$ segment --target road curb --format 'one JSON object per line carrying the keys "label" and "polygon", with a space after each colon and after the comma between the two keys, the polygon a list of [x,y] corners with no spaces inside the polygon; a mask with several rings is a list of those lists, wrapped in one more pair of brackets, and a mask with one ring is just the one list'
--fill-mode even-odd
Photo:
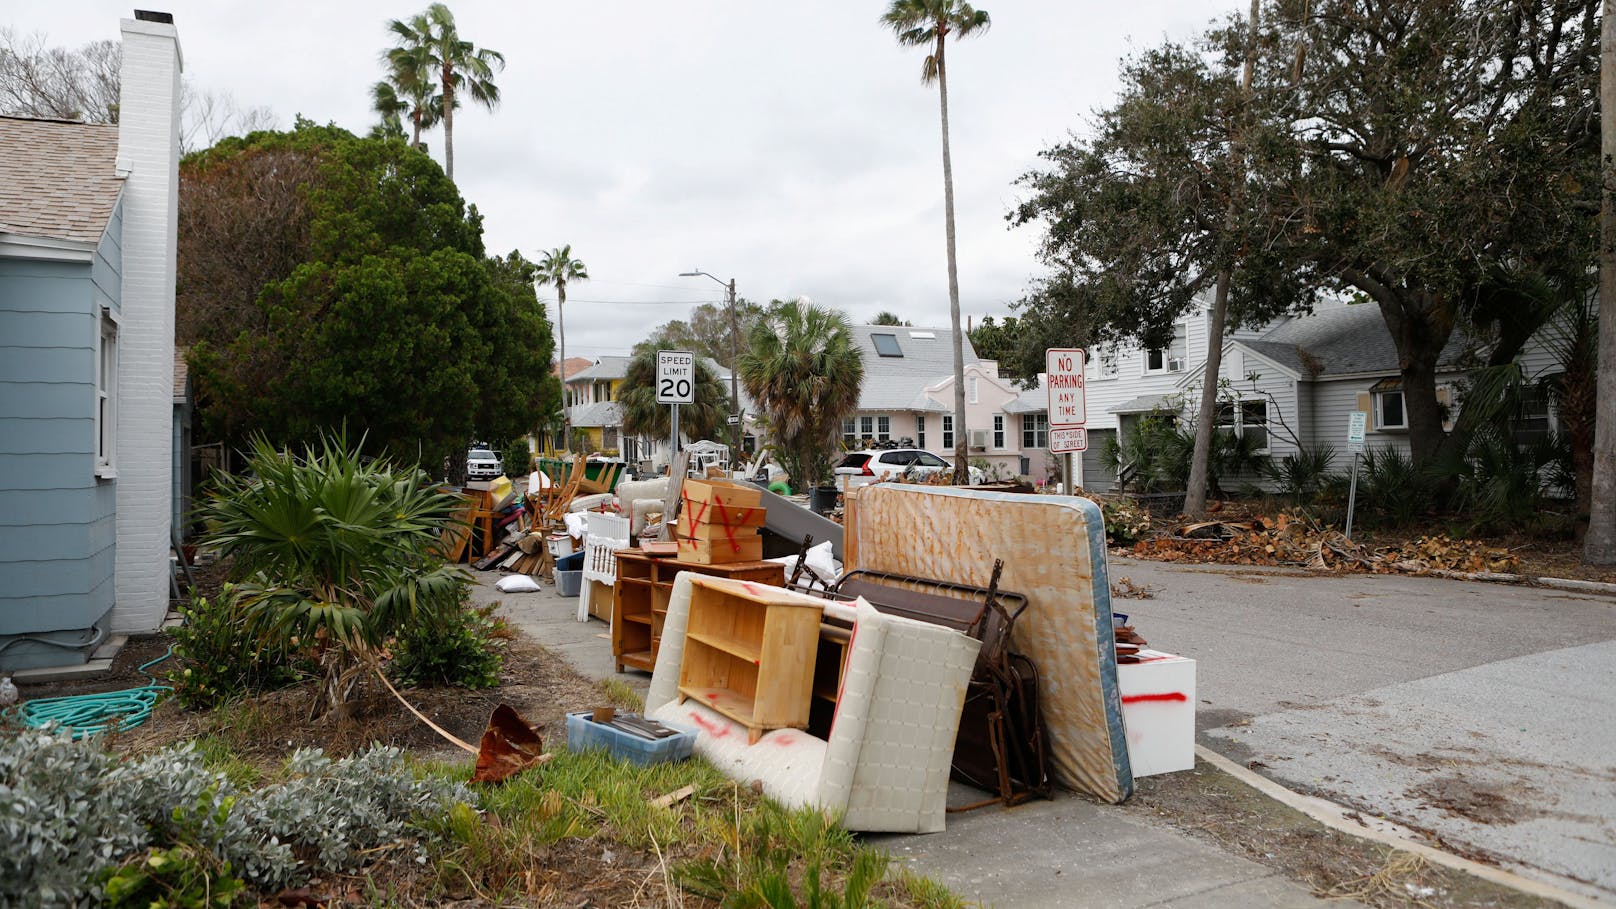
{"label": "road curb", "polygon": [[1196,744],[1197,757],[1259,792],[1300,812],[1336,831],[1416,854],[1433,863],[1472,875],[1530,896],[1554,901],[1575,909],[1610,909],[1611,904],[1492,866],[1466,859],[1411,839],[1394,831],[1407,830],[1391,822],[1377,821],[1382,827],[1364,826],[1375,821],[1366,817],[1362,822],[1346,818],[1347,809],[1326,800],[1298,793],[1231,760],[1203,745]]}
{"label": "road curb", "polygon": [[1597,593],[1607,595],[1616,596],[1616,584],[1576,579],[1545,577],[1532,579],[1539,585],[1559,589]]}

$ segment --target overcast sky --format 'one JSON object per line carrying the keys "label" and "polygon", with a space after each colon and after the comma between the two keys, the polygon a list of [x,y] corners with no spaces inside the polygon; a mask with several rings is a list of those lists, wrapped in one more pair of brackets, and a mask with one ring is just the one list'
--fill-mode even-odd
{"label": "overcast sky", "polygon": [[[740,296],[761,301],[805,295],[864,321],[886,308],[919,325],[947,326],[948,310],[937,93],[918,80],[924,52],[899,46],[878,21],[884,2],[535,2],[451,1],[462,37],[505,54],[499,109],[463,108],[456,115],[456,160],[460,191],[483,212],[488,251],[537,253],[569,242],[593,279],[570,289],[566,324],[569,355],[625,354],[657,324],[686,315],[692,303],[722,300],[722,288],[708,279],[677,277],[694,268],[736,280]],[[1115,97],[1119,58],[1169,39],[1185,39],[1238,5],[1230,0],[983,0],[994,21],[990,31],[949,47],[950,111],[962,311],[969,315],[1005,314],[1037,272],[1035,229],[1009,230],[1003,216],[1018,197],[1014,179],[1036,164],[1036,152],[1086,127],[1092,112]],[[426,9],[426,0],[234,3],[217,0],[149,0],[176,17],[188,77],[200,88],[228,92],[244,107],[268,106],[284,129],[296,113],[363,133],[372,123],[368,87],[383,75],[377,57],[391,42],[385,23]],[[132,15],[130,0],[10,3],[0,22],[66,46],[118,36],[118,19]],[[442,162],[441,130],[426,135],[433,156]]]}

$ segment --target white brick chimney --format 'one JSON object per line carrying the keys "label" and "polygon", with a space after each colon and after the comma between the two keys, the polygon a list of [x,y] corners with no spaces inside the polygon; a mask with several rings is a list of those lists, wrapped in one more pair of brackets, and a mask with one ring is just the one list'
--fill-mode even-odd
{"label": "white brick chimney", "polygon": [[169,15],[136,11],[136,19],[121,19],[122,51],[118,165],[129,170],[122,198],[122,288],[119,338],[115,598],[109,622],[114,632],[156,631],[167,612],[171,510],[173,353],[174,349],[180,85],[183,62],[175,28]]}

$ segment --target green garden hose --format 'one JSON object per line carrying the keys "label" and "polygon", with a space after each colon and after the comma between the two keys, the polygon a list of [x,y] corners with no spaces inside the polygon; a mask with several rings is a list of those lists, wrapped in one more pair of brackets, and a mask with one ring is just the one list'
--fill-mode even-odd
{"label": "green garden hose", "polygon": [[130,729],[142,725],[150,716],[161,695],[171,691],[171,687],[155,683],[157,679],[145,670],[173,655],[171,646],[165,654],[139,666],[137,670],[152,680],[153,684],[111,692],[29,700],[6,713],[31,727],[39,728],[54,724],[67,729],[74,740],[104,732],[109,728]]}

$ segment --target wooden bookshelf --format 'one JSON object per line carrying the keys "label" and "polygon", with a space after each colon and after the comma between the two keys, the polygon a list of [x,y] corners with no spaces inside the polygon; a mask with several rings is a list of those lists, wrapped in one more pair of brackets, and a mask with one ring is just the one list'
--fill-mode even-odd
{"label": "wooden bookshelf", "polygon": [[714,577],[694,578],[678,687],[681,699],[692,698],[748,728],[750,741],[755,743],[766,729],[807,726],[813,697],[815,666],[819,647],[822,606],[814,600],[773,587]]}
{"label": "wooden bookshelf", "polygon": [[652,557],[637,548],[617,551],[617,580],[613,594],[613,616],[611,636],[616,672],[629,668],[653,672],[674,577],[682,571],[778,587],[784,583],[783,565],[764,561],[704,564],[677,561],[673,557]]}

